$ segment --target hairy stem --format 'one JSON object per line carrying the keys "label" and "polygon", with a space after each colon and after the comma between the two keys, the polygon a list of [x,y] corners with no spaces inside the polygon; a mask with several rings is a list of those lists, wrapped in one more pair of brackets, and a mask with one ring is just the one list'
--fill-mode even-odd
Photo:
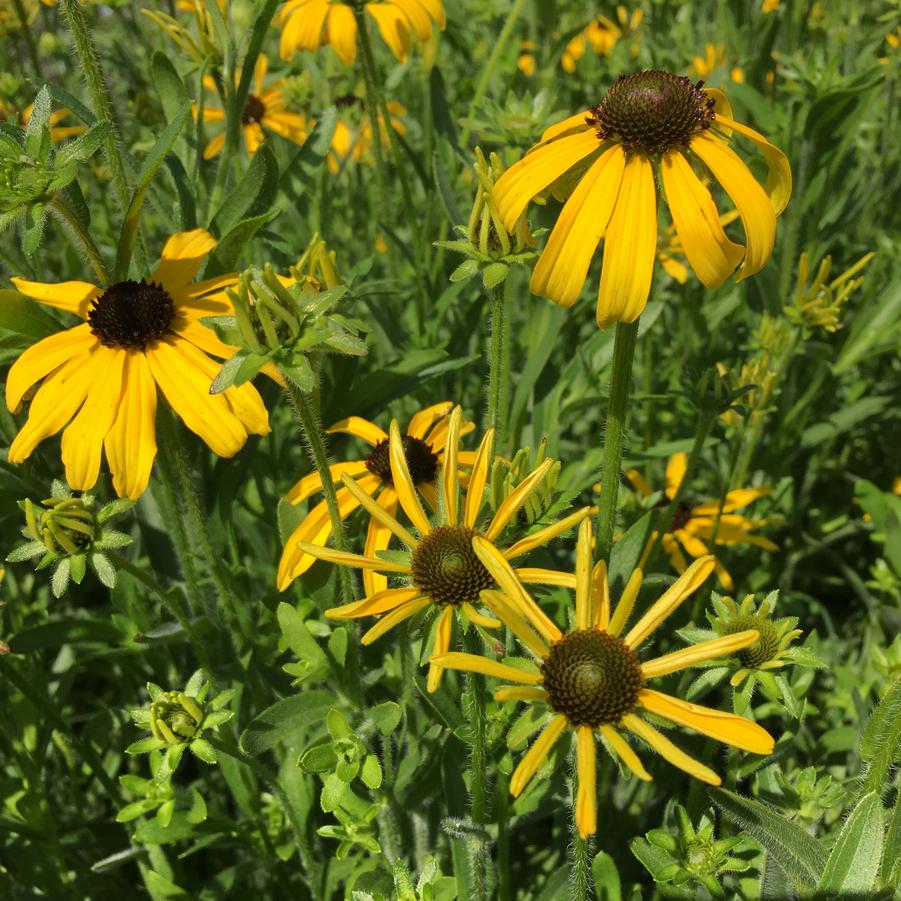
{"label": "hairy stem", "polygon": [[508,348],[509,332],[507,318],[505,281],[491,289],[491,333],[489,363],[490,361],[488,395],[488,427],[495,429],[496,435],[495,446],[502,453],[505,448],[507,410],[508,406],[506,399],[509,393]]}
{"label": "hairy stem", "polygon": [[[467,675],[467,687],[471,704],[470,708],[472,737],[470,768],[470,816],[477,829],[469,841],[473,901],[486,901],[488,894],[487,876],[488,852],[485,839],[478,828],[486,822],[487,782],[486,778],[487,750],[485,698],[485,682],[483,676],[472,673]],[[470,653],[478,655],[482,653],[481,643],[475,630],[471,629],[464,639],[466,650]]]}
{"label": "hairy stem", "polygon": [[570,850],[571,860],[570,885],[570,898],[574,901],[587,901],[590,897],[590,859],[588,841],[580,835],[574,816],[573,820]]}

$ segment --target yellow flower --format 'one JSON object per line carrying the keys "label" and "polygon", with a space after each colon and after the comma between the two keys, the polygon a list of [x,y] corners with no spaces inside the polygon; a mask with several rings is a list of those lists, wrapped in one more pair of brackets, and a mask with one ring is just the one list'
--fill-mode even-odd
{"label": "yellow flower", "polygon": [[26,350],[10,369],[6,385],[6,404],[14,412],[33,385],[43,380],[30,405],[28,420],[9,447],[8,462],[21,464],[42,440],[64,429],[61,448],[68,484],[83,491],[95,485],[104,449],[117,494],[133,498],[140,496],[147,486],[156,451],[155,420],[158,385],[173,411],[220,456],[231,457],[242,448],[248,435],[269,433],[268,414],[258,393],[249,382],[214,396],[208,391],[220,365],[208,356],[230,357],[234,351],[200,322],[201,317],[232,314],[232,307],[220,291],[237,280],[231,274],[196,282],[192,281],[217,241],[201,229],[173,235],[165,244],[159,266],[148,279],[122,281],[103,289],[79,280],[47,285],[15,277],[12,281],[19,292],[39,302],[79,316],[86,322],[44,339]]}
{"label": "yellow flower", "polygon": [[[711,541],[719,507],[718,500],[693,506],[680,501],[670,524],[662,538],[663,546],[676,570],[683,574],[689,567],[682,550],[697,559],[711,553],[705,541]],[[772,491],[770,487],[736,489],[727,493],[716,534],[715,544],[728,546],[751,544],[768,551],[778,551],[778,546],[765,537],[751,533],[758,527],[768,524],[769,520],[755,520],[747,518],[736,512]],[[666,485],[664,497],[661,502],[668,504],[678,491],[686,470],[688,456],[684,453],[676,453],[668,460],[665,477]],[[652,488],[637,470],[631,469],[625,474],[635,489],[646,498],[653,494]],[[718,559],[715,566],[719,582],[728,592],[734,589],[733,579]],[[652,546],[655,536],[651,536],[647,549]]]}
{"label": "yellow flower", "polygon": [[[280,56],[286,60],[290,59],[296,50],[313,51],[320,45],[330,44],[341,60],[349,66],[355,62],[357,50],[357,22],[349,4],[325,0],[288,0],[278,16],[277,22],[282,30],[280,41]],[[421,43],[431,40],[433,23],[443,30],[446,24],[445,13],[441,0],[374,0],[364,4],[364,11],[374,19],[381,36],[395,57],[402,63],[408,59],[414,32]]]}
{"label": "yellow flower", "polygon": [[654,631],[702,584],[714,567],[710,556],[697,561],[657,600],[624,637],[620,637],[641,587],[642,570],[633,572],[612,615],[606,568],[602,560],[592,568],[592,528],[588,520],[581,523],[576,552],[575,596],[575,628],[564,633],[539,609],[503,556],[483,538],[474,538],[473,548],[502,590],[482,592],[484,601],[536,659],[534,669],[515,667],[470,654],[448,653],[434,660],[445,668],[477,672],[515,683],[499,687],[494,694],[497,701],[520,701],[548,705],[552,714],[545,728],[513,772],[510,783],[511,795],[518,796],[536,773],[567,726],[575,733],[578,785],[574,817],[583,838],[596,831],[596,736],[599,732],[609,752],[641,780],[652,780],[636,753],[620,732],[624,729],[641,739],[674,766],[709,784],[720,785],[719,775],[683,751],[642,716],[649,714],[746,751],[769,756],[775,741],[763,728],[749,719],[687,702],[645,686],[647,681],[735,652],[752,644],[760,635],[754,629],[704,642],[643,662],[636,653]]}
{"label": "yellow flower", "polygon": [[[725,53],[723,44],[713,44],[708,42],[705,47],[705,56],[695,56],[691,68],[692,73],[703,80],[708,80],[714,71],[726,65]],[[728,74],[733,81],[740,83],[744,82],[744,73],[740,67],[733,67]]]}
{"label": "yellow flower", "polygon": [[[389,459],[388,435],[376,424],[357,416],[352,416],[335,424],[325,431],[330,434],[345,433],[363,439],[372,449],[364,459],[338,463],[330,467],[333,478],[338,483],[345,474],[355,479],[358,487],[374,498],[391,516],[396,512],[398,500]],[[444,464],[445,445],[453,402],[447,401],[423,409],[412,416],[402,438],[407,461],[416,489],[433,509],[437,509],[438,497],[435,481]],[[311,510],[286,541],[279,566],[277,580],[279,590],[285,590],[292,581],[307,571],[316,561],[315,557],[300,551],[296,544],[302,542],[324,546],[331,535],[331,525],[325,500]],[[314,472],[300,479],[286,495],[286,500],[296,506],[322,490],[320,475]],[[364,553],[370,557],[387,547],[392,533],[374,517],[369,523]],[[346,488],[338,488],[337,496],[342,518],[347,518],[360,504]],[[367,595],[387,588],[386,578],[364,569],[363,579]],[[458,478],[464,479],[475,462],[475,452],[457,451]],[[472,422],[463,421],[460,428],[460,436],[470,433],[475,427]]]}
{"label": "yellow flower", "polygon": [[[540,143],[503,174],[495,189],[495,200],[505,225],[511,229],[532,198],[550,189],[569,196],[531,276],[530,290],[568,308],[578,299],[599,240],[606,238],[596,315],[602,329],[617,321],[632,322],[639,317],[648,299],[657,241],[657,212],[655,172],[660,174],[669,209],[689,264],[706,287],[717,288],[741,264],[739,280],[758,272],[772,255],[777,215],[786,207],[791,191],[791,172],[785,155],[754,130],[734,121],[724,94],[662,71],[647,71],[620,78],[598,105],[547,128]],[[723,188],[737,208],[746,236],[746,247],[726,237],[711,193],[694,170],[702,165]],[[747,138],[762,151],[770,168],[766,189],[761,187],[745,164],[724,139],[735,133]],[[565,175],[572,190],[561,188]]]}
{"label": "yellow flower", "polygon": [[[372,161],[372,125],[368,116],[363,116],[361,121],[355,125],[349,117],[342,117],[338,119],[327,159],[328,168],[332,174],[338,174],[343,166],[349,162]],[[392,129],[399,135],[405,135],[407,128],[400,117],[406,115],[407,111],[403,105],[395,101],[389,101],[386,105]],[[364,102],[352,94],[338,99],[336,105],[340,108],[347,108]],[[389,144],[389,138],[385,128],[384,117],[381,108],[378,113],[382,146],[386,148]]]}
{"label": "yellow flower", "polygon": [[[268,58],[261,52],[255,65],[253,91],[248,94],[242,113],[241,126],[248,154],[252,156],[266,138],[266,131],[270,130],[297,144],[302,144],[308,136],[308,124],[302,115],[285,111],[287,99],[281,89],[284,81],[278,79],[266,86],[265,81],[268,68]],[[222,152],[226,138],[224,129],[208,143],[203,152],[204,159],[210,159]],[[226,115],[223,108],[204,106],[202,113],[203,122],[224,122]],[[204,76],[203,83],[208,90],[215,92],[217,86],[211,76]],[[199,109],[195,104],[195,116]]]}
{"label": "yellow flower", "polygon": [[765,14],[771,13],[779,9],[780,5],[780,0],[762,0],[761,5],[761,11]]}
{"label": "yellow flower", "polygon": [[[347,474],[342,477],[345,488],[377,521],[412,551],[407,560],[378,558],[371,553],[362,556],[300,542],[301,551],[334,563],[392,575],[405,580],[407,584],[367,594],[367,598],[326,611],[326,616],[337,620],[379,615],[378,621],[361,638],[364,645],[372,642],[402,622],[429,608],[437,613],[431,656],[443,654],[450,648],[455,612],[474,624],[488,628],[498,627],[501,623],[478,612],[474,606],[483,590],[491,587],[495,581],[473,552],[472,539],[475,535],[505,560],[514,560],[568,530],[589,514],[588,509],[579,510],[501,550],[495,547],[505,529],[541,483],[554,461],[547,460],[526,477],[507,497],[484,527],[478,528],[485,487],[493,454],[494,431],[488,429],[476,454],[465,498],[461,504],[459,496],[459,439],[463,422],[459,406],[451,414],[446,432],[444,464],[439,477],[441,489],[441,523],[434,526],[418,500],[416,472],[409,466],[410,452],[406,449],[396,420],[391,423],[387,457],[398,502],[421,537],[416,537]],[[543,584],[572,585],[574,580],[567,574],[539,568],[515,570],[521,581]],[[443,667],[431,662],[427,690],[437,690]]]}
{"label": "yellow flower", "polygon": [[[197,38],[174,17],[158,10],[148,9],[141,9],[141,13],[166,32],[173,41],[192,58],[200,62],[210,59],[217,60],[222,54],[215,25],[204,0],[177,0],[176,7],[177,11],[192,14],[197,30]],[[216,5],[223,16],[228,14],[227,0],[216,0]]]}
{"label": "yellow flower", "polygon": [[533,76],[536,70],[536,62],[534,54],[535,46],[534,42],[529,40],[523,40],[520,45],[521,53],[517,61],[517,67],[525,76],[529,77]]}

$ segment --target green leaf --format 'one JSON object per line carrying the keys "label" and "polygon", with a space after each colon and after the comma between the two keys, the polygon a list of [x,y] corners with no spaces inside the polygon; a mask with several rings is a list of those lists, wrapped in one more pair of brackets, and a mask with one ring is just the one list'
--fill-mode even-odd
{"label": "green leaf", "polygon": [[352,737],[353,731],[346,717],[340,711],[335,708],[330,708],[326,716],[326,725],[329,733],[333,739],[337,740]]}
{"label": "green leaf", "polygon": [[51,581],[51,588],[53,595],[57,598],[61,597],[65,592],[68,587],[71,570],[71,563],[70,558],[66,557],[59,560],[53,574]]}
{"label": "green leaf", "polygon": [[151,68],[154,86],[161,100],[166,120],[170,122],[176,119],[184,105],[189,99],[184,83],[168,56],[160,51],[154,51],[151,62]]}
{"label": "green leaf", "polygon": [[604,851],[597,853],[592,863],[592,876],[595,888],[596,901],[622,901],[622,895],[621,882],[616,864],[612,857]]}
{"label": "green leaf", "polygon": [[54,164],[59,168],[64,167],[87,160],[100,148],[107,137],[111,126],[108,121],[102,121],[88,129],[85,133],[73,140],[67,142],[55,155]]}
{"label": "green leaf", "polygon": [[869,718],[860,740],[860,756],[868,765],[864,785],[869,791],[881,791],[887,781],[891,766],[898,757],[901,750],[901,677],[898,677]]}
{"label": "green leaf", "polygon": [[151,751],[160,750],[166,747],[166,741],[150,736],[132,743],[125,749],[125,753],[131,755],[150,753]]}
{"label": "green leaf", "polygon": [[25,129],[25,152],[28,157],[42,163],[47,163],[51,142],[49,120],[51,103],[48,89],[44,85],[37,95],[34,101],[31,115]]}
{"label": "green leaf", "polygon": [[615,608],[614,598],[618,599],[628,579],[637,567],[651,532],[653,516],[653,511],[648,511],[628,529],[622,539],[615,543],[611,552],[609,579],[612,603]]}
{"label": "green leaf", "polygon": [[241,222],[270,212],[277,195],[279,173],[275,156],[267,145],[263,144],[254,155],[243,177],[224,201],[212,220],[210,228],[215,235],[223,238]]}
{"label": "green leaf", "polygon": [[340,806],[341,802],[348,790],[348,785],[335,774],[330,774],[325,778],[320,797],[320,806],[324,812],[329,812],[333,811]]}
{"label": "green leaf", "polygon": [[334,747],[331,743],[323,743],[307,749],[299,758],[298,764],[305,772],[316,773],[327,772],[333,770],[338,760]]}
{"label": "green leaf", "polygon": [[630,850],[656,881],[661,874],[673,863],[673,857],[666,851],[652,844],[642,837],[637,837],[630,842]]}
{"label": "green leaf", "polygon": [[403,709],[400,704],[392,701],[387,701],[369,709],[369,715],[374,722],[377,729],[381,735],[386,736],[390,735],[398,726],[402,717]]}
{"label": "green leaf", "polygon": [[382,782],[382,769],[376,756],[370,754],[365,757],[360,774],[360,778],[366,786],[372,790],[378,789]]}
{"label": "green leaf", "polygon": [[495,287],[505,279],[509,271],[509,265],[503,262],[496,262],[486,266],[482,271],[483,282],[486,288],[490,289]]}
{"label": "green leaf", "polygon": [[259,215],[241,221],[219,241],[208,262],[205,274],[210,277],[221,275],[234,269],[238,259],[245,246],[265,224],[278,215],[279,210],[270,210]]}
{"label": "green leaf", "polygon": [[114,588],[116,584],[117,578],[116,570],[107,556],[102,553],[96,551],[90,554],[90,562],[98,578],[102,584],[109,588]]}
{"label": "green leaf", "polygon": [[743,830],[753,836],[777,862],[798,892],[808,892],[814,889],[826,865],[827,855],[821,843],[799,826],[789,821],[759,801],[747,798],[725,789],[713,788],[709,793],[715,805],[731,820]]}
{"label": "green leaf", "polygon": [[282,601],[277,608],[277,617],[280,629],[291,650],[304,665],[307,679],[327,671],[329,666],[328,658],[311,633],[303,618],[294,607]]}
{"label": "green leaf", "polygon": [[875,887],[881,862],[885,832],[885,815],[878,793],[872,790],[862,797],[844,824],[827,861],[817,890],[828,897],[843,897],[846,893],[867,896]]}
{"label": "green leaf", "polygon": [[333,691],[320,691],[305,691],[299,695],[282,699],[259,714],[242,733],[240,739],[240,746],[245,753],[255,756],[274,747],[282,741],[296,734],[308,726],[321,723],[327,711],[334,701]]}

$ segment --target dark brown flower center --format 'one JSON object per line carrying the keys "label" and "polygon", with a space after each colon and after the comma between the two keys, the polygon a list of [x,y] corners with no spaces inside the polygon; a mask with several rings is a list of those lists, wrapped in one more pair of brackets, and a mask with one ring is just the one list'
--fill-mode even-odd
{"label": "dark brown flower center", "polygon": [[757,669],[763,664],[773,659],[778,654],[780,639],[776,625],[763,617],[755,616],[742,616],[729,623],[723,634],[729,635],[748,630],[755,629],[760,632],[760,637],[755,643],[739,651],[736,656],[743,667],[751,669]]}
{"label": "dark brown flower center", "polygon": [[702,90],[703,82],[691,83],[690,79],[658,70],[650,70],[627,76],[620,76],[601,102],[590,110],[586,121],[594,126],[600,139],[620,142],[627,152],[655,155],[680,147],[687,147],[692,136],[710,127],[714,119],[714,100]]}
{"label": "dark brown flower center", "polygon": [[87,318],[92,332],[104,346],[125,349],[143,349],[169,332],[171,323],[176,313],[175,303],[165,288],[154,282],[128,280],[111,285],[103,294],[92,302]]}
{"label": "dark brown flower center", "polygon": [[690,520],[692,515],[691,507],[682,500],[676,506],[669,528],[670,533],[679,530],[684,529]]}
{"label": "dark brown flower center", "polygon": [[[402,441],[407,464],[413,484],[417,485],[434,481],[437,475],[438,465],[438,457],[428,444],[419,438],[404,434]],[[393,485],[393,477],[390,464],[389,442],[386,438],[376,444],[366,460],[366,466],[369,471],[380,478],[386,484]]]}
{"label": "dark brown flower center", "polygon": [[412,576],[414,585],[435,604],[442,606],[457,606],[464,603],[477,601],[481,591],[492,588],[495,582],[475,553],[472,547],[472,538],[477,533],[467,527],[443,526],[434,530],[422,540],[413,553],[411,563]]}
{"label": "dark brown flower center", "polygon": [[261,122],[265,114],[266,110],[265,106],[261,99],[255,95],[249,94],[245,102],[242,112],[242,125]]}
{"label": "dark brown flower center", "polygon": [[621,640],[595,628],[567,633],[550,647],[549,654],[541,666],[543,685],[549,696],[549,703],[553,710],[566,716],[572,726],[586,725],[595,728],[607,724],[615,724],[635,708],[643,680],[640,664],[636,654]]}

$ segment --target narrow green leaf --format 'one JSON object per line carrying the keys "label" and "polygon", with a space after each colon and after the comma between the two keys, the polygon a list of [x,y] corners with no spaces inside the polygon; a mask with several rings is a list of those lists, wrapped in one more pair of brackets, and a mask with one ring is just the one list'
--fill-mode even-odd
{"label": "narrow green leaf", "polygon": [[328,709],[334,701],[334,693],[330,691],[305,691],[298,695],[280,700],[259,714],[242,733],[240,739],[241,748],[248,754],[255,756],[274,747],[282,741],[314,723],[321,723]]}
{"label": "narrow green leaf", "polygon": [[860,756],[868,765],[864,785],[868,791],[880,791],[886,783],[890,768],[901,752],[901,677],[898,677],[870,717],[860,739]]}
{"label": "narrow green leaf", "polygon": [[885,835],[885,819],[883,807],[877,792],[871,791],[862,797],[844,824],[830,854],[817,890],[829,897],[841,897],[848,893],[866,896],[874,889],[879,872]]}
{"label": "narrow green leaf", "polygon": [[172,122],[177,118],[185,104],[189,99],[184,83],[168,56],[160,51],[155,51],[152,56],[151,65],[154,86],[160,98],[167,121]]}
{"label": "narrow green leaf", "polygon": [[211,226],[213,233],[222,238],[235,228],[240,222],[270,211],[277,195],[279,174],[277,162],[274,155],[267,145],[263,144],[254,155],[243,177],[224,201],[212,219]]}

